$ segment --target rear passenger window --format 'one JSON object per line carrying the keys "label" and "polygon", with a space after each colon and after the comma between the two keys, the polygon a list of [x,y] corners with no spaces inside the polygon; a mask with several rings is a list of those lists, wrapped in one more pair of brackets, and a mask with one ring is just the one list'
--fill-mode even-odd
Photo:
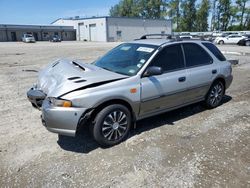
{"label": "rear passenger window", "polygon": [[197,44],[191,43],[184,43],[183,46],[185,54],[186,62],[186,67],[191,67],[204,65],[212,63],[213,61],[212,59],[204,49]]}
{"label": "rear passenger window", "polygon": [[227,59],[225,57],[215,45],[211,43],[202,43],[208,50],[212,52],[215,57],[219,59],[217,60],[224,61]]}
{"label": "rear passenger window", "polygon": [[162,68],[164,72],[167,72],[184,68],[184,60],[182,50],[180,45],[174,45],[166,47],[159,52],[159,53],[154,59],[151,65],[149,66],[157,66]]}

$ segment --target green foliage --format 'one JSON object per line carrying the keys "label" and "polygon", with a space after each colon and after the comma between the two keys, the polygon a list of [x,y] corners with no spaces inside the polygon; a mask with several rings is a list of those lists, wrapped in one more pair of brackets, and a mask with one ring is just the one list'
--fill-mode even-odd
{"label": "green foliage", "polygon": [[116,6],[111,7],[110,11],[110,15],[112,16],[125,17],[139,17],[140,15],[140,11],[141,11],[139,6],[139,2],[136,0],[122,0],[124,1],[120,1],[119,4],[115,5]]}
{"label": "green foliage", "polygon": [[236,4],[238,9],[240,13],[240,27],[243,28],[243,22],[244,16],[246,9],[246,4],[248,0],[236,0]]}
{"label": "green foliage", "polygon": [[168,5],[169,9],[167,13],[167,14],[173,21],[175,25],[176,23],[176,29],[178,32],[180,20],[181,15],[180,8],[181,1],[179,0],[171,0]]}
{"label": "green foliage", "polygon": [[219,12],[218,13],[218,18],[219,16],[218,22],[219,20],[219,30],[221,30],[226,31],[229,24],[231,14],[230,16],[230,8],[231,0],[219,0],[218,5],[217,7]]}
{"label": "green foliage", "polygon": [[179,28],[183,31],[193,31],[197,30],[195,28],[196,10],[195,5],[196,0],[184,0],[181,5],[182,11],[182,15]]}
{"label": "green foliage", "polygon": [[163,18],[166,5],[166,2],[162,0],[122,0],[116,5],[110,8],[110,14],[111,16],[126,17],[135,17],[150,18],[155,19],[159,18]]}
{"label": "green foliage", "polygon": [[208,19],[210,7],[210,3],[209,0],[202,0],[201,4],[200,4],[196,14],[196,29],[194,30],[199,31],[207,31],[208,29]]}
{"label": "green foliage", "polygon": [[111,7],[110,12],[110,16],[121,17],[135,17],[156,19],[161,18],[168,18],[172,19],[175,32],[176,31],[207,31],[209,26],[208,21],[210,10],[211,10],[212,19],[210,20],[211,30],[250,30],[250,7],[247,7],[249,0],[183,0],[120,0],[119,3]]}

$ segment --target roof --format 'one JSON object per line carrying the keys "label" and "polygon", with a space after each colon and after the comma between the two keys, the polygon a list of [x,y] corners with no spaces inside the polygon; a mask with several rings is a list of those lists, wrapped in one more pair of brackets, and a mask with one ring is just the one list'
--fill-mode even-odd
{"label": "roof", "polygon": [[70,20],[74,21],[79,20],[97,19],[108,18],[125,19],[133,19],[148,20],[158,20],[167,21],[171,21],[171,19],[166,19],[162,18],[156,19],[143,18],[139,17],[118,17],[106,16],[102,16],[92,17],[82,18],[77,16],[75,17],[63,18],[59,18],[52,22],[50,23],[52,24],[58,21],[59,20]]}

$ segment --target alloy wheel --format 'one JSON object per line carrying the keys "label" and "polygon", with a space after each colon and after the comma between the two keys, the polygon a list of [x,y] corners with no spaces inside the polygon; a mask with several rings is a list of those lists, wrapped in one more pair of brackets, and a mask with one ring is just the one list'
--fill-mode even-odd
{"label": "alloy wheel", "polygon": [[112,141],[114,141],[119,139],[125,135],[123,134],[125,134],[129,124],[128,123],[128,119],[126,114],[120,110],[115,110],[107,115],[104,120],[103,122],[101,132],[102,130],[102,134],[107,140]]}
{"label": "alloy wheel", "polygon": [[224,94],[224,92],[223,85],[221,83],[217,83],[219,84],[214,85],[210,93],[209,97],[209,101],[212,106],[217,106],[221,101]]}

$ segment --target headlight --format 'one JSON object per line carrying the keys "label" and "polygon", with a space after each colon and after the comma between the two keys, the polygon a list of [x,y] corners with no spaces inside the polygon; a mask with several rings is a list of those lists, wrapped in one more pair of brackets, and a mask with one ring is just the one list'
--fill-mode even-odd
{"label": "headlight", "polygon": [[72,102],[68,100],[59,99],[55,98],[49,98],[49,100],[53,106],[64,107],[72,107]]}

